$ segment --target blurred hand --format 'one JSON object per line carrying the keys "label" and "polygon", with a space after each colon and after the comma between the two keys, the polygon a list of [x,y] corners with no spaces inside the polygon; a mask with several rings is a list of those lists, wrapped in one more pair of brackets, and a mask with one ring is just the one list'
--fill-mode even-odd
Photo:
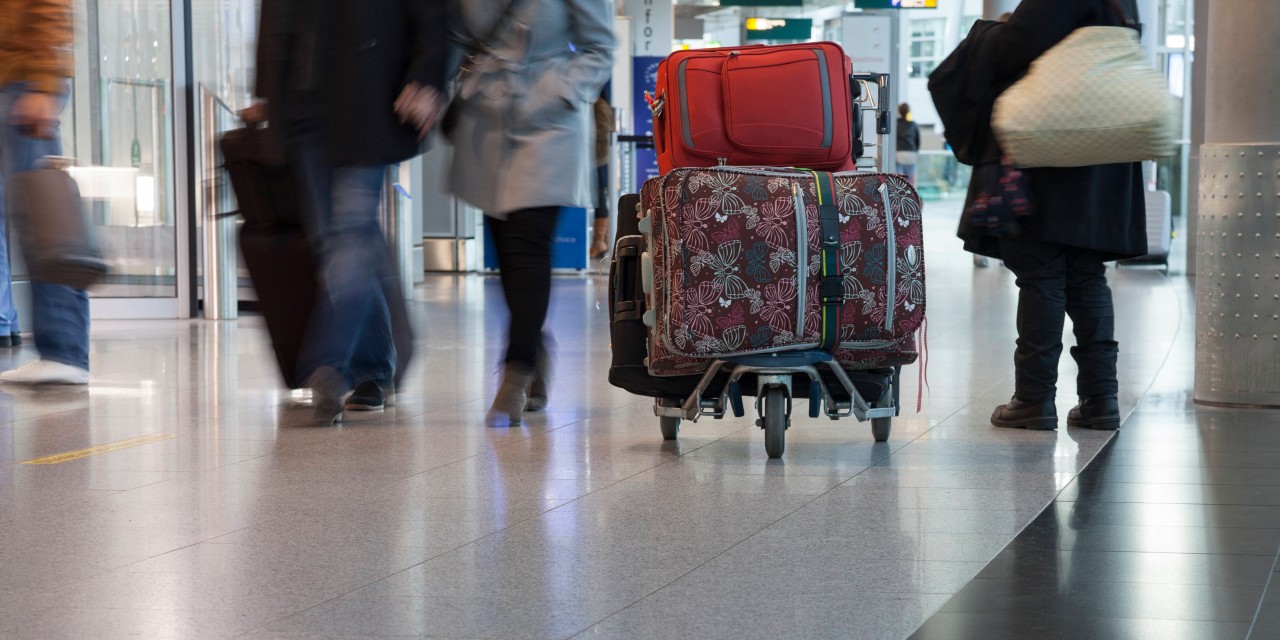
{"label": "blurred hand", "polygon": [[443,96],[433,87],[420,85],[415,82],[411,82],[405,87],[394,105],[395,112],[402,123],[415,127],[419,133],[418,140],[422,140],[434,125],[444,105]]}
{"label": "blurred hand", "polygon": [[52,138],[58,124],[59,98],[51,94],[36,92],[29,92],[21,95],[14,105],[10,114],[10,124],[22,128],[27,134],[37,138],[46,139]]}
{"label": "blurred hand", "polygon": [[245,122],[249,124],[259,124],[268,120],[268,110],[266,101],[253,103],[253,105],[239,112],[239,117]]}

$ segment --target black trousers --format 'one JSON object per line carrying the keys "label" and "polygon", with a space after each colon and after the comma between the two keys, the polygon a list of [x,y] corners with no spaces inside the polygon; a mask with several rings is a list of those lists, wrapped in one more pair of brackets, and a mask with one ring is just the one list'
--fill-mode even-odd
{"label": "black trousers", "polygon": [[532,371],[543,346],[542,332],[548,311],[550,295],[552,250],[555,227],[560,206],[524,209],[510,213],[506,221],[486,217],[496,250],[504,295],[510,314],[507,349],[504,362],[525,371]]}
{"label": "black trousers", "polygon": [[1070,351],[1078,366],[1077,395],[1084,397],[1118,393],[1117,372],[1118,343],[1114,339],[1114,312],[1111,291],[1106,280],[1103,257],[1095,251],[1017,238],[1001,239],[1000,247],[1005,266],[1015,274],[1019,293],[1017,320],[1018,339],[1015,354],[1015,395],[1022,400],[1036,403],[1055,396],[1059,358],[1062,352],[1062,338],[1066,315],[1072,318],[1077,346]]}

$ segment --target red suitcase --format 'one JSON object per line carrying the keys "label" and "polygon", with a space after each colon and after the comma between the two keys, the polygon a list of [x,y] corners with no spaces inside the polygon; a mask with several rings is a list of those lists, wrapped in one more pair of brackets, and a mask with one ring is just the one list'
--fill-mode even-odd
{"label": "red suitcase", "polygon": [[680,169],[646,182],[641,196],[648,253],[642,260],[648,304],[649,368],[652,375],[685,375],[699,371],[709,359],[820,348],[828,331],[838,360],[860,368],[904,364],[915,361],[914,335],[924,319],[925,299],[921,203],[912,186],[902,176],[870,173],[825,174],[838,216],[838,271],[832,305],[836,305],[833,329],[823,328],[823,272],[817,173],[798,170],[720,167],[705,169]]}
{"label": "red suitcase", "polygon": [[797,166],[826,171],[845,171],[854,169],[850,80],[851,62],[838,44],[827,42],[785,45],[715,48],[675,52],[659,65],[656,90],[650,101],[654,116],[654,137],[660,171],[665,174],[678,167],[749,166]]}

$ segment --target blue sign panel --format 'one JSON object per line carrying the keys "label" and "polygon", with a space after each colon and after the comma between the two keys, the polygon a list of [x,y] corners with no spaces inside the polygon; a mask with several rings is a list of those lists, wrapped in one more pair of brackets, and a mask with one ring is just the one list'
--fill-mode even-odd
{"label": "blue sign panel", "polygon": [[[588,217],[592,212],[582,208],[563,207],[559,213],[553,240],[552,269],[561,269],[585,270],[588,265],[588,250],[590,221]],[[498,270],[497,256],[488,224],[484,228],[484,270]]]}

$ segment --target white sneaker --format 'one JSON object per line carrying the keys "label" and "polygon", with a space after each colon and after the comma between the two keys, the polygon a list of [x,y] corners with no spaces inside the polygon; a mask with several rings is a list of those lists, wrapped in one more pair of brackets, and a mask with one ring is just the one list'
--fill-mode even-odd
{"label": "white sneaker", "polygon": [[38,359],[16,369],[0,373],[0,380],[8,383],[38,385],[47,384],[84,385],[89,382],[90,374],[88,370],[79,367],[44,359]]}

